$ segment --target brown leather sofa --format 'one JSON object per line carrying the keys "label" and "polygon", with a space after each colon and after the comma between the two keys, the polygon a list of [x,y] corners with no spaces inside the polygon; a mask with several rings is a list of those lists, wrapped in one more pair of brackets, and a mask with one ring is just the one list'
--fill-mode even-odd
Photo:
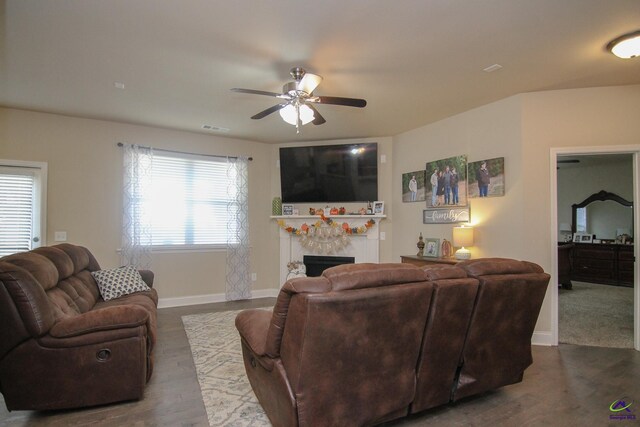
{"label": "brown leather sofa", "polygon": [[351,426],[374,425],[451,402],[481,392],[521,381],[523,372],[532,362],[530,341],[550,277],[535,263],[495,258],[465,261],[454,266],[441,265],[421,268],[406,264],[350,264],[326,269],[321,277],[291,279],[283,285],[273,311],[255,309],[242,311],[236,318],[236,326],[240,333],[246,371],[254,392],[274,426]]}
{"label": "brown leather sofa", "polygon": [[[90,272],[100,269],[97,261],[86,248],[69,244],[61,244],[0,258],[0,388],[8,410],[43,410],[82,407],[141,398],[146,384],[152,373],[152,350],[155,342],[157,295],[156,290],[135,293],[104,302]],[[142,279],[151,287],[153,283],[153,272],[141,271]]]}

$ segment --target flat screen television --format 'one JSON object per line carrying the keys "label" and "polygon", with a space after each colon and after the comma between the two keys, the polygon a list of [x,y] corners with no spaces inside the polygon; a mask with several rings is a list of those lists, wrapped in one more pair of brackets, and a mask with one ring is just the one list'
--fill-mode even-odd
{"label": "flat screen television", "polygon": [[378,200],[377,151],[377,143],[360,143],[358,144],[332,145],[280,148],[280,171],[282,203],[347,202],[362,202]]}

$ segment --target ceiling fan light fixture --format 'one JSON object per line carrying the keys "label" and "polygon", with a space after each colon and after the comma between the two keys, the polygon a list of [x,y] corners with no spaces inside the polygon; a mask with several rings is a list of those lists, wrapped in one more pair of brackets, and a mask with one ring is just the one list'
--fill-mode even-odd
{"label": "ceiling fan light fixture", "polygon": [[297,112],[296,107],[290,104],[285,107],[279,110],[280,115],[284,121],[292,125],[297,125],[298,111],[300,116],[300,122],[305,125],[314,120],[314,114],[311,108],[305,104],[299,105]]}
{"label": "ceiling fan light fixture", "polygon": [[640,30],[631,33],[625,34],[615,39],[608,43],[607,48],[610,52],[619,57],[625,59],[633,58],[640,56]]}

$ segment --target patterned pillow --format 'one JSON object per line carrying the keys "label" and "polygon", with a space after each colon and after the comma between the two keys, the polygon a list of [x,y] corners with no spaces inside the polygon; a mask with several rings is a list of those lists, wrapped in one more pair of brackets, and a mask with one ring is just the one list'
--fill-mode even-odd
{"label": "patterned pillow", "polygon": [[103,299],[106,301],[136,292],[145,291],[150,290],[135,267],[127,266],[125,267],[96,271],[91,273],[96,281]]}

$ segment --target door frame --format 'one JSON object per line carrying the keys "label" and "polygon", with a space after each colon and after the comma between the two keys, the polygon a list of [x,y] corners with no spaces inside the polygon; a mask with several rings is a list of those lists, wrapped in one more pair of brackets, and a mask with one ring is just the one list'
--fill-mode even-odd
{"label": "door frame", "polygon": [[563,147],[550,148],[550,188],[551,198],[550,202],[551,218],[551,249],[552,258],[551,269],[551,328],[552,340],[551,345],[558,346],[558,300],[559,296],[557,279],[558,267],[557,244],[558,240],[557,203],[557,160],[559,156],[576,155],[617,154],[631,154],[633,167],[633,183],[634,207],[633,211],[634,235],[634,255],[635,259],[634,270],[634,348],[640,352],[640,288],[638,281],[640,274],[640,262],[638,262],[638,255],[640,219],[640,210],[637,205],[640,200],[640,187],[638,183],[640,167],[640,145],[624,145],[620,146]]}

